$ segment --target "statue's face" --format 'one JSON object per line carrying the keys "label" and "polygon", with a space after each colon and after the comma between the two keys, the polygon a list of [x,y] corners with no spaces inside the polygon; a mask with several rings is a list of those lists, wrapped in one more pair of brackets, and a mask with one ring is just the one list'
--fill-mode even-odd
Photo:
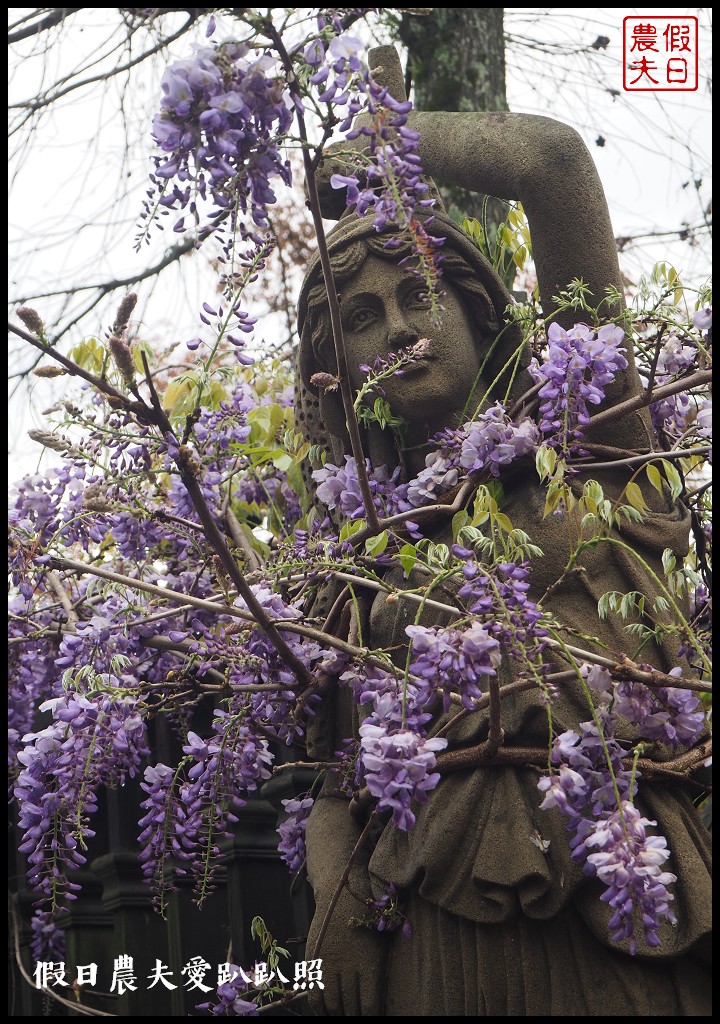
{"label": "statue's face", "polygon": [[405,369],[403,376],[392,376],[381,385],[394,412],[411,422],[425,421],[446,425],[454,412],[461,413],[477,379],[480,363],[467,310],[451,282],[443,279],[442,322],[435,326],[431,320],[422,280],[395,264],[378,256],[370,255],[361,268],[341,289],[341,309],[347,355],[353,389],[357,390],[368,375],[358,368],[363,364],[371,366],[378,355],[387,360],[398,349],[405,348],[426,337],[431,342],[428,355]]}

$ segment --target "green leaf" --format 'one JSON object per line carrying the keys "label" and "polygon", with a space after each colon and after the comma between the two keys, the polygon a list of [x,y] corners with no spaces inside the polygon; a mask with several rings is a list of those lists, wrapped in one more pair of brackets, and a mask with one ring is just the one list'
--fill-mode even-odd
{"label": "green leaf", "polygon": [[169,383],[163,395],[162,403],[165,410],[170,418],[179,418],[190,414],[194,409],[197,384],[197,380],[194,374],[190,373],[179,377]]}
{"label": "green leaf", "polygon": [[662,495],[663,493],[663,479],[658,469],[653,463],[649,463],[646,467],[646,474],[652,486]]}
{"label": "green leaf", "polygon": [[296,465],[301,463],[305,458],[310,450],[310,442],[306,441],[298,450],[294,456],[293,460]]}
{"label": "green leaf", "polygon": [[286,472],[293,463],[293,457],[286,452],[277,450],[271,459],[274,466],[282,472]]}
{"label": "green leaf", "polygon": [[96,375],[102,371],[106,356],[106,349],[97,339],[90,337],[82,341],[71,350],[70,354],[70,358],[81,367]]}
{"label": "green leaf", "polygon": [[339,536],[339,540],[342,542],[350,538],[362,530],[366,528],[367,524],[364,519],[346,521],[341,528]]}
{"label": "green leaf", "polygon": [[662,563],[663,569],[666,575],[673,571],[676,566],[676,558],[671,548],[667,548],[663,550],[662,559]]}
{"label": "green leaf", "polygon": [[597,480],[590,480],[586,482],[583,491],[583,495],[594,503],[596,507],[599,507],[605,499],[603,489]]}
{"label": "green leaf", "polygon": [[648,508],[643,496],[642,491],[637,483],[631,481],[626,486],[625,492],[627,500],[632,507],[642,512]]}
{"label": "green leaf", "polygon": [[387,530],[375,536],[368,538],[365,542],[365,548],[367,553],[373,557],[381,554],[386,549],[389,539]]}
{"label": "green leaf", "polygon": [[554,485],[548,488],[545,505],[543,513],[544,518],[551,514],[555,507],[561,500],[563,496],[563,488],[556,485]]}
{"label": "green leaf", "polygon": [[557,452],[552,448],[548,446],[541,446],[536,453],[536,468],[541,481],[553,474],[557,461]]}
{"label": "green leaf", "polygon": [[670,486],[673,499],[677,500],[680,496],[683,490],[683,485],[682,480],[675,466],[669,460],[663,459],[661,461],[666,478]]}
{"label": "green leaf", "polygon": [[409,576],[417,561],[418,556],[416,547],[409,543],[405,543],[400,549],[398,556],[400,562],[403,568],[406,578]]}
{"label": "green leaf", "polygon": [[450,562],[450,549],[446,544],[442,543],[428,545],[428,554],[429,560],[437,562],[442,567],[448,566]]}
{"label": "green leaf", "polygon": [[495,521],[497,524],[504,532],[509,533],[513,530],[512,524],[509,518],[503,513],[498,512],[495,518]]}
{"label": "green leaf", "polygon": [[452,534],[454,539],[458,538],[461,529],[470,523],[471,517],[467,511],[463,509],[456,513],[455,514],[452,519]]}

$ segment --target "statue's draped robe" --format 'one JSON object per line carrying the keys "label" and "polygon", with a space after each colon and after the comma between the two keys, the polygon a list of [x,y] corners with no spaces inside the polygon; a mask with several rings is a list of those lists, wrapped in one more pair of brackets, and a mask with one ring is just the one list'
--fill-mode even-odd
{"label": "statue's draped robe", "polygon": [[[709,835],[698,817],[688,790],[679,784],[641,782],[636,804],[666,838],[672,855],[663,867],[679,877],[672,890],[678,926],[662,925],[660,948],[649,949],[637,924],[637,955],[630,957],[627,942],[612,943],[608,931],[609,909],[599,898],[604,886],[571,860],[566,818],[557,810],[540,811],[539,773],[531,768],[499,766],[470,768],[444,776],[425,806],[414,808],[418,819],[410,833],[386,824],[369,859],[370,885],[378,896],[392,883],[399,890],[414,935],[409,941],[398,931],[379,938],[377,961],[366,968],[379,973],[384,1015],[709,1015],[708,949],[710,929]],[[632,654],[637,641],[624,630],[625,621],[611,614],[605,622],[598,618],[597,599],[609,590],[643,592],[649,608],[660,591],[652,573],[662,579],[661,554],[669,547],[681,558],[688,546],[689,516],[667,502],[638,523],[626,522],[611,535],[626,542],[652,571],[630,553],[607,541],[582,556],[585,572],[570,574],[550,595],[544,606],[565,626],[598,637],[610,651]],[[569,555],[566,515],[543,517],[544,492],[532,481],[532,466],[522,480],[515,475],[505,510],[516,528],[524,529],[546,554],[534,561],[531,596],[537,600],[558,577]],[[502,721],[506,745],[547,746],[549,721],[535,689],[502,700]],[[405,626],[414,621],[416,606],[403,600],[389,605],[380,594],[369,611],[369,647],[407,644]],[[551,708],[555,735],[592,717],[579,683],[563,684]],[[449,749],[481,743],[487,736],[487,715],[478,713],[465,718],[448,732]],[[640,657],[667,671],[677,663],[678,635],[668,636],[664,648],[646,647]],[[325,972],[342,971],[343,939],[333,932],[321,950]],[[513,661],[504,659],[500,682],[512,679]],[[402,588],[402,572],[391,569],[387,580]],[[319,742],[324,730],[322,712],[313,731]],[[669,758],[670,750],[654,750],[652,757]],[[309,846],[309,857],[322,858],[322,852]],[[617,737],[631,739],[632,731],[620,729]],[[434,724],[431,735],[448,719],[444,715]],[[550,842],[545,853],[533,839]]]}

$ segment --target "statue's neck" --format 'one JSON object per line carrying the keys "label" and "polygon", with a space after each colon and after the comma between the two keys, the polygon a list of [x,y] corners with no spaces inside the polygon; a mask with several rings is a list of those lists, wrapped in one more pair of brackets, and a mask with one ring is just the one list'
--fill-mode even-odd
{"label": "statue's neck", "polygon": [[449,427],[453,428],[459,425],[460,411],[449,413],[432,421],[432,423],[417,423],[411,424],[406,433],[406,447],[403,453],[403,460],[408,479],[415,477],[425,467],[427,454],[436,448],[437,444],[431,440],[439,432]]}
{"label": "statue's neck", "polygon": [[399,456],[396,436],[389,430],[382,431],[378,427],[370,428],[367,433],[368,453],[373,466],[387,465],[391,470],[401,462],[407,479],[415,478],[425,467],[427,454],[438,446],[431,440],[436,434],[449,427],[454,428],[460,423],[461,410],[436,417],[430,422],[416,421],[407,425],[405,433],[405,446]]}

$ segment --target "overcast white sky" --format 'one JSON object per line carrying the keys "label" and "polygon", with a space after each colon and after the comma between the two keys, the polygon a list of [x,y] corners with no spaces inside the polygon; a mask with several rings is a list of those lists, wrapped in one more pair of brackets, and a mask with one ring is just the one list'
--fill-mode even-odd
{"label": "overcast white sky", "polygon": [[[606,191],[616,236],[669,232],[702,222],[702,207],[710,201],[711,98],[704,85],[709,76],[711,9],[628,9],[507,8],[506,29],[509,36],[507,84],[510,109],[540,113],[567,121],[581,132],[596,161]],[[139,144],[137,157],[122,169],[130,188],[117,213],[109,215],[125,144],[111,96],[86,98],[80,93],[43,129],[42,145],[25,153],[21,172],[11,179],[10,218],[10,292],[40,290],[57,266],[81,268],[89,280],[132,273],[141,257],[134,256],[132,223],[138,212],[149,146],[149,124],[157,102],[158,66],[154,82],[149,75],[138,86],[129,111],[130,130]],[[622,25],[624,16],[691,15],[700,18],[701,89],[693,93],[627,93],[622,91]],[[179,289],[174,295],[163,289],[147,301],[146,321],[157,333],[175,331],[183,338],[195,333],[196,311],[208,294],[207,272],[197,265],[193,278],[174,278]],[[637,244],[621,259],[625,272],[634,279],[659,259],[667,259],[697,284],[710,274],[707,246],[692,248],[669,235]],[[11,408],[9,478],[13,480],[37,466],[38,448],[26,439],[26,430],[41,423],[39,412],[48,402],[40,390],[29,403],[27,398]],[[40,58],[26,59],[11,77],[11,103],[37,93]],[[88,17],[82,40],[83,50],[103,33],[108,11],[87,8]],[[50,52],[45,81],[71,67],[78,56],[66,44],[59,53]],[[601,34],[610,40],[606,48],[587,55],[591,43]],[[90,210],[97,227],[79,231]],[[186,55],[188,38],[176,46],[173,57]],[[160,236],[154,241],[159,253],[168,240]],[[74,224],[79,228],[70,240],[61,241]],[[29,254],[39,240],[41,252]]]}

